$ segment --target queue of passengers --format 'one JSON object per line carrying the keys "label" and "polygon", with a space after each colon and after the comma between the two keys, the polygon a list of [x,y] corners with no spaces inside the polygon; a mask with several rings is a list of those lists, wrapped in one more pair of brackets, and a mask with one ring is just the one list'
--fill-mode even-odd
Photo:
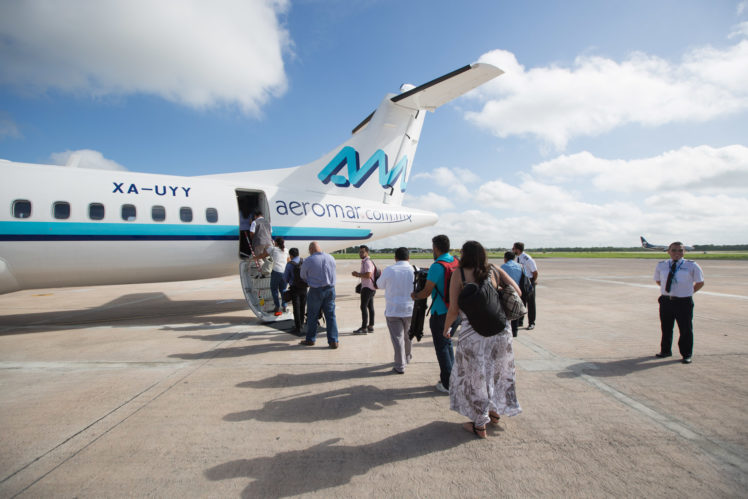
{"label": "queue of passengers", "polygon": [[[440,377],[436,390],[450,394],[450,408],[470,419],[463,427],[480,438],[487,438],[486,424],[498,425],[500,416],[513,416],[522,412],[516,397],[514,357],[512,347],[512,323],[495,321],[481,328],[472,326],[480,320],[460,308],[461,293],[464,287],[489,281],[492,286],[513,287],[518,297],[522,294],[518,285],[506,271],[488,264],[485,248],[475,240],[463,244],[459,260],[449,254],[449,237],[440,234],[432,239],[435,260],[429,269],[425,288],[414,293],[414,276],[417,269],[409,263],[409,250],[403,246],[395,251],[395,264],[379,271],[371,260],[368,247],[360,246],[361,268],[351,274],[362,280],[356,290],[361,294],[362,324],[353,334],[359,335],[373,332],[375,315],[373,298],[378,288],[385,291],[385,319],[394,351],[393,374],[403,374],[412,357],[412,338],[409,334],[415,301],[432,297],[430,325],[435,351],[440,369]],[[332,256],[322,251],[318,242],[312,242],[308,247],[309,257],[301,258],[298,248],[291,248],[285,258],[285,241],[278,236],[268,252],[274,262],[271,277],[271,290],[277,315],[285,309],[284,288],[288,286],[285,297],[293,305],[294,325],[292,333],[306,336],[299,343],[304,346],[315,346],[319,318],[324,315],[328,347],[334,349],[340,347],[335,310],[336,262]],[[454,325],[462,323],[455,353],[452,342]],[[304,315],[308,318],[304,330]]]}
{"label": "queue of passengers", "polygon": [[[445,234],[432,238],[433,264],[429,267],[424,286],[416,289],[415,267],[410,264],[408,248],[402,247],[395,250],[395,263],[380,272],[370,258],[368,246],[360,246],[361,267],[351,275],[362,280],[355,290],[360,293],[361,325],[353,335],[374,333],[375,313],[373,298],[378,288],[385,291],[385,318],[394,350],[393,373],[403,374],[412,357],[412,322],[415,317],[413,304],[431,297],[429,324],[440,372],[436,390],[450,394],[450,408],[471,420],[462,426],[480,438],[487,438],[486,425],[498,425],[501,416],[513,416],[522,412],[516,397],[515,368],[512,340],[527,313],[530,331],[535,325],[535,289],[538,273],[534,260],[524,252],[524,243],[518,242],[504,256],[504,264],[499,268],[489,265],[484,247],[478,241],[467,241],[462,246],[459,260],[450,254],[450,240]],[[312,346],[316,343],[317,318],[325,315],[328,347],[339,348],[335,308],[336,263],[332,256],[323,252],[317,242],[309,244],[309,257],[301,259],[297,248],[292,247],[282,275],[280,269],[285,261],[283,238],[276,238],[270,251],[275,264],[271,278],[276,311],[285,306],[278,298],[283,287],[290,285],[289,298],[294,308],[294,333],[301,335],[306,301],[308,322],[301,345]],[[654,279],[661,288],[660,311],[662,339],[659,358],[670,357],[674,322],[678,322],[680,333],[679,345],[684,365],[692,362],[693,335],[692,330],[693,304],[692,295],[704,285],[703,274],[697,263],[683,260],[683,244],[675,241],[668,249],[671,259],[658,264]],[[451,339],[458,325],[460,330],[455,353]]]}

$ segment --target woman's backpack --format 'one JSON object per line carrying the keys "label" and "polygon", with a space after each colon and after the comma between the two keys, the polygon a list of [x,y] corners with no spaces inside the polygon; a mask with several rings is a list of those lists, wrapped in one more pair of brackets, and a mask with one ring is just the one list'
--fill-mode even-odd
{"label": "woman's backpack", "polygon": [[502,306],[498,290],[492,284],[490,274],[480,283],[471,282],[466,284],[463,268],[460,268],[463,284],[463,288],[460,293],[458,299],[459,308],[464,312],[472,328],[481,335],[487,337],[493,336],[505,330],[507,319]]}

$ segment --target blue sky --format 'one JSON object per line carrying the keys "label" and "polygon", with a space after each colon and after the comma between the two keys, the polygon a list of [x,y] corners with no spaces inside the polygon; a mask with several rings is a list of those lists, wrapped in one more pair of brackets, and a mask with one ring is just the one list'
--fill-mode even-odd
{"label": "blue sky", "polygon": [[285,167],[306,163],[337,147],[388,92],[397,92],[402,83],[420,84],[478,59],[500,66],[507,74],[427,116],[404,204],[436,211],[441,216],[438,225],[376,243],[372,246],[428,245],[432,234],[447,233],[455,246],[472,237],[491,247],[507,247],[517,239],[536,246],[633,246],[641,234],[660,244],[678,239],[690,244],[748,243],[748,2],[744,1],[484,1],[309,0],[305,1],[83,1],[49,2],[30,0],[0,3],[0,158],[14,161],[64,164],[75,154],[85,166],[182,175],[196,175]]}

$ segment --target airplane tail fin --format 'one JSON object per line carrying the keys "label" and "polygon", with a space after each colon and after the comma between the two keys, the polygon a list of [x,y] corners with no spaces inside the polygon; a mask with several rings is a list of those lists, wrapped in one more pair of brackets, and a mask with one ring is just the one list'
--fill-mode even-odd
{"label": "airplane tail fin", "polygon": [[403,195],[406,190],[426,111],[433,111],[440,106],[503,73],[499,68],[485,63],[473,63],[420,86],[402,85],[403,94],[395,95],[389,94],[382,100],[377,109],[357,126],[348,140],[316,161],[296,168],[291,176],[294,182],[304,186],[305,190],[318,192],[332,196],[352,196],[395,205],[401,204]]}

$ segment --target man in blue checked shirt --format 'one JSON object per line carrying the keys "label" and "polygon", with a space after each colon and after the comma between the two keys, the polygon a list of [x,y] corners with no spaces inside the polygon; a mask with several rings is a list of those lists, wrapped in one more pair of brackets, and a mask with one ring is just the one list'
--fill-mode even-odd
{"label": "man in blue checked shirt", "polygon": [[301,269],[301,277],[309,286],[307,297],[307,324],[306,339],[301,341],[301,345],[311,346],[315,345],[317,330],[317,319],[321,310],[325,317],[328,343],[330,348],[335,349],[339,348],[338,333],[335,312],[335,300],[336,264],[334,258],[321,250],[318,242],[314,241],[309,246],[309,257],[304,260]]}

